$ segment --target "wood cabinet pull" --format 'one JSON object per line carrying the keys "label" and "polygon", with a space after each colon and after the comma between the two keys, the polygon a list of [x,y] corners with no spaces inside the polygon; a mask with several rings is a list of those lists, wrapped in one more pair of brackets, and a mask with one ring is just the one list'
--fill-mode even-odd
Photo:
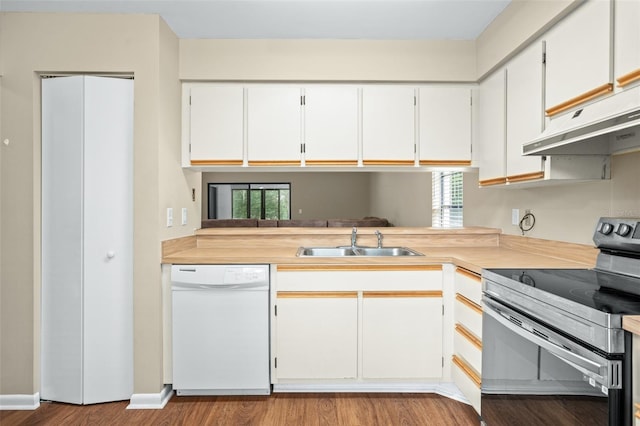
{"label": "wood cabinet pull", "polygon": [[508,178],[504,177],[499,177],[497,178],[496,178],[484,180],[479,181],[479,186],[488,186],[505,184]]}
{"label": "wood cabinet pull", "polygon": [[613,83],[607,83],[592,90],[575,97],[566,101],[562,103],[545,110],[546,115],[550,117],[586,102],[598,97],[609,93],[613,91]]}
{"label": "wood cabinet pull", "polygon": [[470,300],[464,296],[458,293],[456,293],[456,295],[455,299],[464,305],[470,308],[480,314],[483,312],[482,307]]}
{"label": "wood cabinet pull", "polygon": [[298,160],[251,160],[247,162],[249,166],[300,166],[302,161]]}
{"label": "wood cabinet pull", "polygon": [[414,160],[363,160],[363,165],[376,166],[410,166],[415,164]]}
{"label": "wood cabinet pull", "polygon": [[420,160],[419,163],[422,166],[471,166],[471,160]]}
{"label": "wood cabinet pull", "polygon": [[473,381],[475,385],[479,388],[481,387],[481,379],[479,375],[469,366],[468,366],[464,360],[460,359],[457,355],[452,355],[452,362],[457,366]]}
{"label": "wood cabinet pull", "polygon": [[443,296],[443,292],[439,290],[435,290],[431,291],[363,291],[363,298],[433,298],[440,298]]}
{"label": "wood cabinet pull", "polygon": [[315,265],[309,264],[290,265],[287,264],[283,265],[277,265],[277,272],[288,272],[321,271],[442,271],[442,265],[368,265],[346,264],[334,264],[336,265],[320,264]]}
{"label": "wood cabinet pull", "polygon": [[456,273],[457,273],[480,283],[481,281],[481,276],[475,273],[463,268],[457,267],[456,269]]}
{"label": "wood cabinet pull", "polygon": [[545,178],[544,177],[544,173],[545,172],[541,171],[539,172],[535,172],[524,174],[517,175],[507,176],[507,182],[510,183],[522,182],[536,180]]}
{"label": "wood cabinet pull", "polygon": [[285,291],[283,292],[277,292],[277,298],[357,298],[357,292],[319,292],[315,291],[305,292],[291,292]]}
{"label": "wood cabinet pull", "polygon": [[640,69],[638,69],[631,72],[621,76],[616,79],[618,83],[618,87],[624,87],[636,81],[640,80]]}
{"label": "wood cabinet pull", "polygon": [[357,160],[305,160],[305,165],[318,166],[357,166],[358,162]]}
{"label": "wood cabinet pull", "polygon": [[482,351],[482,341],[472,333],[463,326],[462,324],[456,323],[455,327],[455,331],[458,333],[477,348]]}
{"label": "wood cabinet pull", "polygon": [[191,160],[190,162],[192,166],[243,166],[243,160],[231,160],[233,159],[225,160],[215,160],[211,159],[209,160]]}

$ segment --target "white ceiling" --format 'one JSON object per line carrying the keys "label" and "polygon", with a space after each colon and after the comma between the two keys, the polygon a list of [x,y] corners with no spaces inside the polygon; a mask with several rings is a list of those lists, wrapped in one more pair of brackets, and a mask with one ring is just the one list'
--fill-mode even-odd
{"label": "white ceiling", "polygon": [[0,12],[41,12],[130,13],[160,14],[179,38],[254,39],[388,39],[418,40],[433,39],[466,40],[475,39],[500,12],[509,4],[511,0],[110,0],[0,0]]}

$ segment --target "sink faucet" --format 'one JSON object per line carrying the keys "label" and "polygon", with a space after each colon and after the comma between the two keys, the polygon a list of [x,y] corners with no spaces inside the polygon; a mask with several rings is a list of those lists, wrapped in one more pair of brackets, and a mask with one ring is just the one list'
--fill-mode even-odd
{"label": "sink faucet", "polygon": [[351,239],[351,247],[355,247],[356,246],[357,234],[357,229],[355,226],[352,228]]}
{"label": "sink faucet", "polygon": [[382,243],[383,237],[382,233],[378,230],[377,231],[376,229],[375,234],[377,237],[377,246],[378,248],[382,248]]}

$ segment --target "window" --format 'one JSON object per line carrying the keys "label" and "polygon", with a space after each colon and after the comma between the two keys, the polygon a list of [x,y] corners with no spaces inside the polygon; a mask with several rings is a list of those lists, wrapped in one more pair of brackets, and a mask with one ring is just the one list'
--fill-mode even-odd
{"label": "window", "polygon": [[443,172],[432,172],[432,226],[442,228],[463,227],[463,172],[445,171]]}
{"label": "window", "polygon": [[209,191],[208,219],[240,219],[244,218],[282,220],[290,219],[290,184],[257,183],[241,184],[216,184],[210,183],[208,187]]}

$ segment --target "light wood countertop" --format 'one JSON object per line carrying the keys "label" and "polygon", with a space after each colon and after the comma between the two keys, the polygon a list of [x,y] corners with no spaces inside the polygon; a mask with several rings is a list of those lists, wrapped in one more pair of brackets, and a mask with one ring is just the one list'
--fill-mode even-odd
{"label": "light wood countertop", "polygon": [[640,315],[636,315],[634,316],[627,316],[623,318],[623,327],[624,329],[640,336]]}

